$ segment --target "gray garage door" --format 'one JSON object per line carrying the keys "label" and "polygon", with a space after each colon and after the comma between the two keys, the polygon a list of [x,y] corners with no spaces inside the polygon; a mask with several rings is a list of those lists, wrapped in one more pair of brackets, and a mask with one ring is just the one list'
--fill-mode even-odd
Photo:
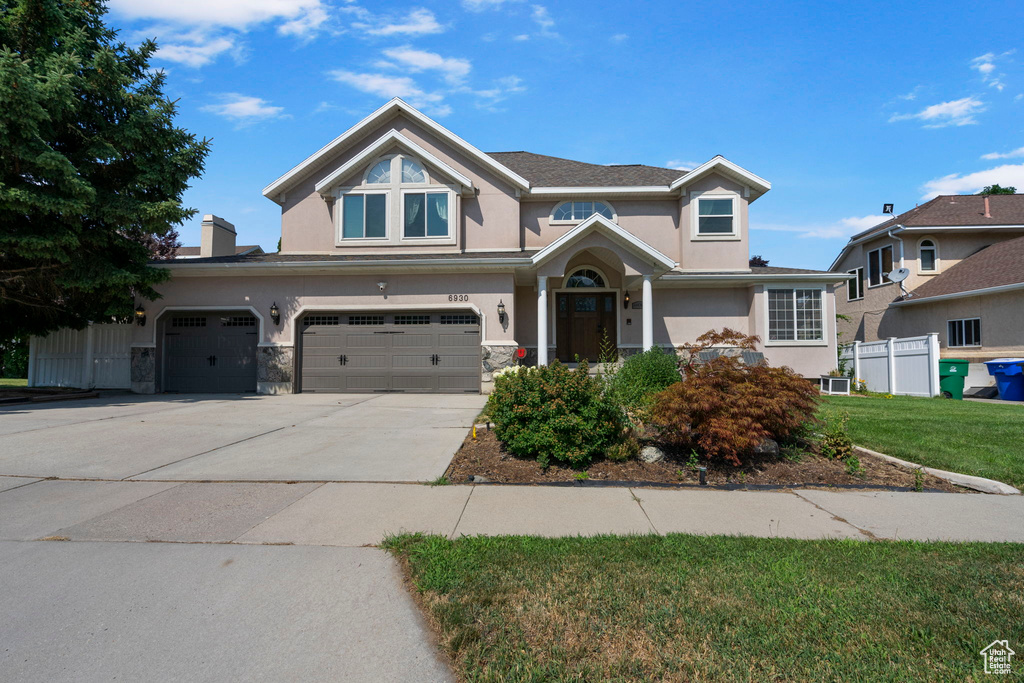
{"label": "gray garage door", "polygon": [[206,393],[239,393],[256,391],[256,360],[258,336],[257,319],[248,312],[210,314],[204,313],[177,313],[164,323],[164,377],[163,390],[171,392]]}
{"label": "gray garage door", "polygon": [[379,392],[476,393],[480,392],[480,327],[476,314],[459,312],[359,313],[318,313],[305,316],[300,325],[302,341],[300,357],[302,391],[358,393]]}

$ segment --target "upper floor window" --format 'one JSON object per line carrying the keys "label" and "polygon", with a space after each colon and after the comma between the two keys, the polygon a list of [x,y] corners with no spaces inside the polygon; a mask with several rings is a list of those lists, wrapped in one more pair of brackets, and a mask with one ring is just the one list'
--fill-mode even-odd
{"label": "upper floor window", "polygon": [[367,184],[389,184],[391,181],[391,159],[389,158],[380,161],[371,168],[367,175],[366,180]]}
{"label": "upper floor window", "polygon": [[581,268],[568,277],[565,285],[567,288],[590,287],[602,288],[606,287],[605,281],[602,275],[598,272],[592,269],[586,268]]}
{"label": "upper floor window", "polygon": [[449,236],[449,192],[404,192],[403,197],[403,238],[445,237]]}
{"label": "upper floor window", "polygon": [[698,198],[698,234],[703,235],[734,234],[734,200],[730,198]]}
{"label": "upper floor window", "polygon": [[599,214],[610,220],[615,220],[615,214],[613,210],[607,203],[599,201],[567,201],[557,205],[550,217],[551,222],[581,222],[595,214]]}
{"label": "upper floor window", "polygon": [[374,193],[372,194],[349,194],[342,197],[342,239],[380,239],[386,237],[387,212],[387,193]]}
{"label": "upper floor window", "polygon": [[937,269],[937,247],[935,242],[930,239],[923,239],[919,245],[919,254],[920,270],[923,272],[935,272]]}
{"label": "upper floor window", "polygon": [[891,244],[868,252],[868,281],[869,287],[879,286],[888,283],[884,277],[893,270],[893,248]]}
{"label": "upper floor window", "polygon": [[855,277],[847,282],[847,291],[848,301],[853,301],[863,299],[864,295],[864,269],[861,267],[846,271]]}
{"label": "upper floor window", "polygon": [[425,172],[422,166],[413,160],[402,158],[402,183],[425,183],[427,179]]}

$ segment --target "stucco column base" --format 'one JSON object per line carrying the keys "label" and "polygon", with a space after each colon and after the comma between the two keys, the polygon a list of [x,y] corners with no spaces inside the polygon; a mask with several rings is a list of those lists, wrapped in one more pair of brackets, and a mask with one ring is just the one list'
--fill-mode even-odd
{"label": "stucco column base", "polygon": [[289,394],[294,393],[294,356],[293,347],[271,346],[257,348],[257,394]]}
{"label": "stucco column base", "polygon": [[131,389],[132,393],[149,394],[156,394],[155,367],[155,347],[131,347],[130,369]]}

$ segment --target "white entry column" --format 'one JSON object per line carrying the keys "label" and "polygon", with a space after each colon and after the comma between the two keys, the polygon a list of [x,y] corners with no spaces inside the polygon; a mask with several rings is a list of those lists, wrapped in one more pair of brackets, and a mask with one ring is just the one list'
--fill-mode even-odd
{"label": "white entry column", "polygon": [[653,337],[653,312],[652,289],[652,276],[646,274],[643,278],[642,291],[642,344],[645,351],[650,349],[654,346]]}
{"label": "white entry column", "polygon": [[548,365],[548,312],[547,289],[547,276],[538,276],[537,289],[538,287],[537,312],[537,321],[538,365]]}

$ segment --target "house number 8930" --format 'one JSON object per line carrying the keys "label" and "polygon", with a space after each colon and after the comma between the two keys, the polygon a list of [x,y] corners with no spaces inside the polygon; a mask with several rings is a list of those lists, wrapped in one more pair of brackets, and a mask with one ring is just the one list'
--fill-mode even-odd
{"label": "house number 8930", "polygon": [[449,294],[449,302],[465,302],[469,299],[468,295],[464,294]]}

